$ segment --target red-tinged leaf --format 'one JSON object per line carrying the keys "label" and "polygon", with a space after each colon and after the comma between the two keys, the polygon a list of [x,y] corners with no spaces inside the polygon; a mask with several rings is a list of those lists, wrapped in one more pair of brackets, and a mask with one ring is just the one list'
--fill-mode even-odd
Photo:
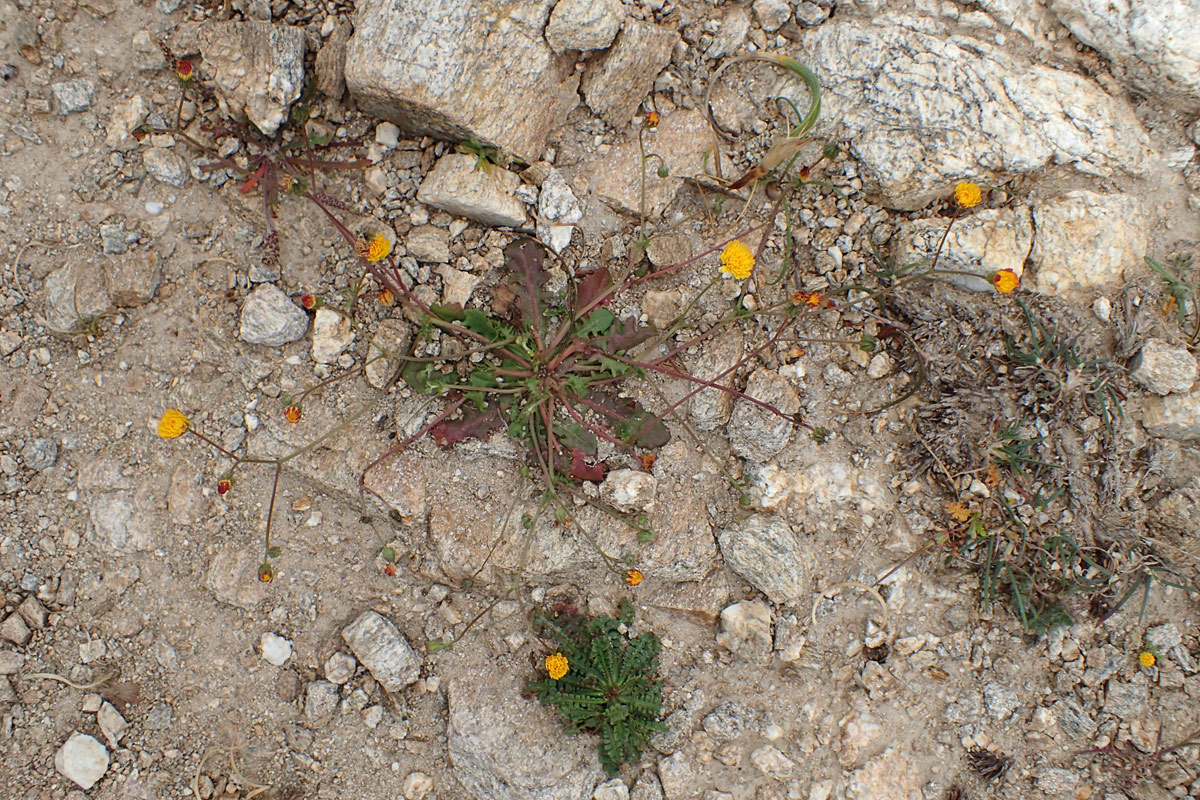
{"label": "red-tinged leaf", "polygon": [[251,192],[266,173],[267,165],[264,161],[255,172],[239,189],[240,193],[247,194]]}
{"label": "red-tinged leaf", "polygon": [[665,445],[670,439],[670,433],[659,417],[646,410],[640,403],[633,399],[618,397],[606,392],[596,391],[590,394],[588,398],[593,405],[600,407],[605,427],[609,429],[613,436],[629,445],[645,449],[656,449]]}
{"label": "red-tinged leaf", "polygon": [[605,473],[605,466],[603,462],[597,462],[593,464],[588,464],[583,451],[572,448],[569,472],[570,477],[577,480],[584,480],[598,483],[604,480]]}
{"label": "red-tinged leaf", "polygon": [[577,284],[577,294],[574,312],[576,314],[610,303],[613,285],[611,275],[608,269],[602,267],[586,274]]}
{"label": "red-tinged leaf", "polygon": [[438,445],[444,449],[449,449],[455,444],[470,438],[482,439],[490,433],[500,428],[502,422],[499,408],[493,406],[481,411],[464,407],[465,411],[461,419],[439,423],[430,430],[430,435]]}
{"label": "red-tinged leaf", "polygon": [[537,328],[544,333],[545,321],[541,318],[546,305],[543,288],[547,278],[544,269],[544,252],[540,245],[530,239],[521,239],[509,245],[504,251],[507,266],[512,275],[508,285],[515,296],[515,303],[523,328]]}
{"label": "red-tinged leaf", "polygon": [[652,330],[639,324],[635,317],[629,316],[614,323],[609,332],[605,335],[590,339],[589,344],[611,354],[623,352],[653,336]]}

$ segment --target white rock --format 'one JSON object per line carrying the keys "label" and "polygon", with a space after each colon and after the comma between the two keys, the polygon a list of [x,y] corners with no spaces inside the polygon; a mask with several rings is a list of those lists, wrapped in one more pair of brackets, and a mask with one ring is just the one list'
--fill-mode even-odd
{"label": "white rock", "polygon": [[441,275],[443,284],[442,301],[444,305],[457,305],[465,308],[475,288],[482,279],[480,275],[456,269],[448,264],[438,265],[437,271]]}
{"label": "white rock", "polygon": [[465,217],[490,227],[518,227],[525,223],[525,208],[515,195],[520,179],[514,174],[497,166],[477,167],[476,158],[470,155],[453,153],[442,157],[423,181],[417,195],[419,201],[452,214]]}
{"label": "white rock", "polygon": [[424,800],[434,788],[434,782],[432,777],[422,772],[415,771],[406,776],[401,786],[401,790],[405,800]]}
{"label": "white rock", "polygon": [[353,656],[345,653],[338,652],[331,655],[325,662],[324,671],[326,679],[335,685],[343,685],[349,681],[355,673],[357,666],[357,662]]}
{"label": "white rock", "polygon": [[[864,184],[880,192],[886,205],[913,210],[944,194],[947,186],[962,178],[986,179],[986,173],[1032,172],[1052,163],[1068,164],[1087,174],[1144,173],[1150,165],[1148,136],[1126,101],[1109,96],[1095,82],[1072,71],[1056,69],[1000,47],[988,39],[953,34],[944,20],[888,10],[869,19],[842,15],[807,32],[803,42],[809,64],[822,82],[822,125],[836,125],[863,166]],[[788,92],[800,110],[809,105],[805,90],[799,86]]]}
{"label": "white rock", "polygon": [[536,227],[538,238],[556,253],[561,253],[570,243],[576,224],[582,220],[583,210],[578,199],[564,177],[558,170],[552,169],[547,177],[542,183],[538,203],[538,217]]}
{"label": "white rock", "polygon": [[568,50],[588,51],[606,48],[612,43],[622,23],[623,9],[620,0],[559,0],[552,11],[545,30],[545,39],[556,53]]}
{"label": "white rock", "polygon": [[74,732],[57,752],[55,758],[55,766],[57,771],[83,789],[90,789],[103,777],[109,766],[109,757],[107,748],[92,736]]}
{"label": "white rock", "polygon": [[323,307],[316,310],[313,321],[312,350],[313,360],[320,364],[328,364],[334,362],[337,358],[354,340],[354,333],[349,316],[330,308]]}
{"label": "white rock", "polygon": [[228,116],[246,118],[267,136],[273,136],[287,118],[290,106],[299,96],[304,83],[305,34],[301,28],[253,21],[212,22],[199,28],[199,44],[207,65],[208,85],[214,90],[224,113]]}
{"label": "white rock", "polygon": [[1114,194],[1104,195],[1079,189],[1054,200],[1035,202],[1033,212],[1036,235],[1030,257],[1035,268],[1035,278],[1038,290],[1047,294],[1091,291],[1120,283],[1126,266],[1142,264],[1147,248],[1147,220],[1137,199],[1127,195]]}
{"label": "white rock", "polygon": [[751,463],[744,470],[744,477],[748,484],[748,493],[756,508],[770,510],[786,505],[791,495],[792,480],[789,474],[774,463],[759,465]]}
{"label": "white rock", "polygon": [[764,774],[776,780],[783,780],[790,777],[795,769],[796,764],[775,747],[768,745],[764,745],[753,751],[750,757],[752,763]]}
{"label": "white rock", "polygon": [[421,658],[391,621],[374,611],[365,611],[349,626],[342,631],[343,638],[358,659],[387,691],[396,693],[419,678]]}
{"label": "white rock", "polygon": [[732,415],[727,426],[731,449],[738,457],[757,462],[766,462],[779,453],[792,438],[794,424],[780,415],[794,414],[799,410],[800,402],[798,395],[788,382],[775,371],[761,367],[751,375],[744,391],[745,395],[774,408],[769,409],[740,397],[735,400]]}
{"label": "white rock", "polygon": [[675,47],[681,40],[674,26],[658,25],[637,19],[627,19],[615,44],[601,58],[590,63],[582,82],[582,92],[588,106],[612,125],[623,128],[628,125],[637,108],[653,87],[656,77],[669,62]]}
{"label": "white rock", "polygon": [[1048,7],[1080,41],[1098,51],[1116,66],[1118,75],[1123,73],[1129,83],[1144,92],[1193,112],[1200,110],[1200,8],[1191,0],[1049,0]]}
{"label": "white rock", "polygon": [[91,107],[95,100],[95,82],[85,78],[76,78],[71,80],[52,84],[51,89],[56,102],[57,113],[64,115],[84,111]]}
{"label": "white rock", "polygon": [[658,481],[652,474],[630,469],[611,470],[600,487],[601,497],[622,512],[629,513],[646,510],[654,504]]}
{"label": "white rock", "polygon": [[97,713],[97,721],[104,736],[112,747],[116,748],[128,729],[128,723],[112,704],[104,701]]}
{"label": "white rock", "polygon": [[1186,394],[1173,394],[1162,397],[1152,397],[1147,399],[1143,412],[1143,425],[1150,434],[1155,436],[1180,440],[1193,440],[1200,439],[1200,389]]}
{"label": "white rock", "polygon": [[400,128],[393,123],[385,121],[377,124],[375,135],[375,141],[386,149],[390,150],[396,148],[399,142]]}
{"label": "white rock", "polygon": [[614,778],[597,786],[592,795],[592,800],[628,800],[629,796],[629,790],[625,783],[619,778]]}
{"label": "white rock", "polygon": [[113,110],[106,133],[105,146],[109,148],[116,148],[124,144],[136,144],[130,134],[142,123],[149,111],[149,105],[141,94],[136,93]]}
{"label": "white rock", "polygon": [[720,614],[721,632],[717,636],[717,643],[730,650],[752,659],[760,659],[770,653],[774,642],[771,633],[771,610],[766,604],[759,601],[745,601],[725,607]]}
{"label": "white rock", "polygon": [[755,0],[753,7],[755,13],[763,30],[769,32],[774,32],[784,25],[792,14],[791,8],[786,0]]}
{"label": "white rock", "polygon": [[171,149],[157,146],[142,151],[143,164],[148,174],[160,182],[173,186],[182,187],[187,180],[187,170],[183,159]]}
{"label": "white rock", "polygon": [[265,632],[261,635],[260,646],[262,657],[271,664],[275,666],[283,666],[292,654],[292,645],[289,640],[271,632]]}
{"label": "white rock", "polygon": [[1196,381],[1198,370],[1196,358],[1184,347],[1177,347],[1159,339],[1148,339],[1129,365],[1128,370],[1129,376],[1155,394],[1163,395],[1188,392]]}
{"label": "white rock", "polygon": [[289,297],[273,284],[264,283],[257,286],[244,302],[240,321],[239,338],[249,343],[270,346],[278,346],[300,339],[308,329],[308,315],[292,301]]}
{"label": "white rock", "polygon": [[991,276],[999,270],[1011,270],[1021,277],[1033,243],[1033,229],[1030,209],[1024,205],[1011,208],[993,209],[978,209],[956,220],[947,233],[948,218],[916,220],[902,224],[896,234],[896,264],[905,266],[917,263],[931,264],[944,234],[938,268],[976,274],[979,278],[962,275],[936,275],[938,279],[947,281],[961,288],[983,292],[994,292]]}

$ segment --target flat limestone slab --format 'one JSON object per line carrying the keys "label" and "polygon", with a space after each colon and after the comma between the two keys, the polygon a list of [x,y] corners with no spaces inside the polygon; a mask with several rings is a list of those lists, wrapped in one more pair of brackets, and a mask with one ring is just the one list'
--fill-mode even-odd
{"label": "flat limestone slab", "polygon": [[579,100],[573,59],[554,55],[541,34],[552,4],[546,0],[522,0],[481,4],[444,0],[365,0],[358,5],[354,35],[348,44],[345,68],[346,85],[363,111],[391,121],[407,132],[454,141],[478,139],[532,162],[540,156],[547,134],[561,123]]}

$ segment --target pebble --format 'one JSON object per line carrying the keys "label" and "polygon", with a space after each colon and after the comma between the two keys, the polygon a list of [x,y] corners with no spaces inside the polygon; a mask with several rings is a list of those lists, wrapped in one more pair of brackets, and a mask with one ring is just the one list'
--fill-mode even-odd
{"label": "pebble", "polygon": [[1196,380],[1198,371],[1197,360],[1186,347],[1177,347],[1158,339],[1148,339],[1128,366],[1129,376],[1155,394],[1162,395],[1189,391]]}
{"label": "pebble", "polygon": [[420,771],[414,771],[406,776],[401,786],[401,790],[405,800],[423,800],[430,795],[434,787],[434,782],[432,777]]}
{"label": "pebble", "polygon": [[128,729],[128,723],[115,707],[111,703],[104,701],[97,712],[97,722],[105,738],[114,749],[116,748]]}
{"label": "pebble", "polygon": [[307,685],[305,700],[305,715],[311,723],[322,724],[336,711],[339,701],[339,687],[325,680],[316,680]]}
{"label": "pebble", "polygon": [[90,108],[95,100],[95,83],[89,79],[83,78],[78,78],[53,84],[51,90],[55,99],[58,113],[62,115],[81,112]]}
{"label": "pebble", "polygon": [[335,310],[323,307],[317,309],[313,317],[312,351],[313,360],[319,364],[329,364],[337,360],[338,356],[353,342],[355,334],[349,317]]}
{"label": "pebble", "polygon": [[630,513],[646,510],[654,504],[658,481],[654,476],[648,473],[630,469],[620,469],[609,472],[600,487],[601,498],[624,513]]}
{"label": "pebble", "polygon": [[109,767],[109,755],[105,746],[92,736],[74,732],[57,752],[55,758],[55,767],[58,772],[84,790],[90,789],[103,777]]}
{"label": "pebble", "polygon": [[625,783],[619,778],[614,778],[597,786],[592,795],[592,800],[628,800],[629,796],[629,790]]}
{"label": "pebble", "polygon": [[755,0],[753,7],[755,13],[763,30],[769,32],[774,32],[787,23],[792,13],[789,3],[785,0]]}
{"label": "pebble", "polygon": [[390,150],[395,149],[398,145],[400,133],[399,127],[390,122],[384,121],[377,125],[375,132],[375,141],[384,148]]}
{"label": "pebble", "polygon": [[151,147],[143,151],[143,163],[147,173],[160,182],[171,186],[182,187],[186,181],[188,175],[185,163],[182,158],[170,149],[162,147]]}
{"label": "pebble", "polygon": [[416,681],[419,677],[421,659],[397,628],[390,620],[373,611],[365,611],[342,632],[343,639],[357,658],[371,673],[374,678],[389,692],[397,692]]}
{"label": "pebble", "polygon": [[283,666],[292,655],[292,645],[289,640],[271,632],[264,632],[261,637],[260,644],[262,657],[269,663],[278,667]]}
{"label": "pebble", "polygon": [[476,170],[476,158],[463,154],[450,154],[442,157],[420,185],[417,197],[420,202],[455,215],[465,217],[490,227],[518,227],[525,223],[525,210],[523,204],[514,196],[520,181],[516,175],[498,167]]}
{"label": "pebble", "polygon": [[761,660],[771,652],[773,641],[771,633],[771,610],[766,604],[759,601],[744,601],[729,606],[722,610],[720,617],[722,631],[717,636],[717,643],[733,652],[755,661]]}
{"label": "pebble", "polygon": [[164,204],[157,201],[148,201],[145,205],[145,209],[149,215],[156,216],[161,214],[164,209]]}
{"label": "pebble", "polygon": [[764,774],[776,780],[783,780],[791,776],[796,766],[795,762],[788,758],[778,749],[770,745],[763,745],[752,752],[750,758],[752,763]]}
{"label": "pebble", "polygon": [[728,566],[766,595],[772,602],[782,604],[795,601],[807,594],[806,565],[812,562],[810,549],[799,539],[786,521],[768,514],[755,514],[724,529],[718,537],[721,552]]}
{"label": "pebble", "polygon": [[340,652],[331,655],[326,661],[324,667],[325,678],[336,685],[342,685],[351,680],[357,668],[357,662],[353,656]]}
{"label": "pebble", "polygon": [[284,293],[273,284],[265,283],[257,286],[244,303],[241,314],[239,338],[249,343],[270,346],[278,346],[300,339],[308,330],[309,316]]}
{"label": "pebble", "polygon": [[45,470],[53,466],[57,462],[58,448],[56,443],[53,439],[45,438],[36,438],[29,441],[21,451],[22,459],[28,468],[40,471]]}
{"label": "pebble", "polygon": [[562,253],[569,245],[576,226],[583,218],[583,208],[564,176],[557,169],[552,169],[541,185],[538,201],[538,216],[536,227],[539,239],[546,244],[556,253]]}
{"label": "pebble", "polygon": [[702,725],[705,732],[711,737],[719,741],[726,742],[734,740],[755,726],[757,721],[757,716],[755,712],[743,704],[735,701],[729,701],[720,705],[702,719]]}

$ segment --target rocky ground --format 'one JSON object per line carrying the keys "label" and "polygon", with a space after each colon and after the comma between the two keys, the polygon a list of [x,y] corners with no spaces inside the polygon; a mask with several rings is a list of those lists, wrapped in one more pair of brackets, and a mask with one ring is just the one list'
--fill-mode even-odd
{"label": "rocky ground", "polygon": [[[709,799],[1200,798],[1195,731],[1200,727],[1200,478],[1195,294],[1179,293],[1144,261],[1193,254],[1200,239],[1200,13],[1187,0],[1053,0],[754,2],[524,0],[486,6],[454,2],[134,4],[121,0],[0,0],[0,586],[0,798],[219,798]],[[313,205],[285,196],[272,219],[281,255],[274,263],[260,187],[201,154],[188,137],[238,163],[293,136],[292,109],[369,163],[319,178],[352,232],[385,234],[414,293],[425,301],[491,308],[507,245],[523,231],[552,246],[551,286],[584,269],[627,264],[645,214],[652,268],[679,264],[763,223],[770,235],[754,277],[706,292],[679,343],[741,304],[753,311],[801,289],[832,300],[727,380],[822,429],[820,439],[709,389],[685,406],[652,466],[609,453],[609,478],[584,490],[649,518],[656,536],[648,545],[581,502],[578,523],[647,576],[631,589],[569,527],[508,525],[538,503],[519,448],[502,434],[444,451],[426,437],[368,474],[366,501],[357,479],[394,442],[419,432],[439,407],[390,378],[394,350],[437,355],[441,344],[368,282],[351,315],[336,310],[357,288],[363,264]],[[590,737],[565,737],[551,713],[520,693],[544,653],[523,612],[558,601],[609,614],[624,597],[637,604],[637,628],[660,633],[667,728],[638,762],[606,781]],[[738,53],[791,54],[813,69],[825,90],[809,164],[827,139],[841,146],[780,209],[766,189],[724,189],[796,123],[809,98],[796,77]],[[286,463],[274,509],[274,581],[257,579],[273,470],[243,465],[229,494],[216,492],[229,463],[193,437],[163,442],[154,425],[170,406],[228,451],[275,459],[324,438]],[[622,298],[616,308],[664,328],[718,269],[710,254]],[[771,319],[760,314],[681,353],[679,367],[711,380],[769,338]],[[935,255],[946,275],[903,283],[877,303],[837,287],[881,287],[880,264],[916,264]],[[646,405],[664,407],[687,388],[657,376],[636,387]],[[282,400],[347,370],[351,376],[306,397],[300,424],[285,421]],[[1057,330],[1057,345],[1023,366],[1005,348]],[[960,213],[949,196],[960,179],[985,185],[984,203]],[[210,125],[245,116],[267,136],[255,146]],[[480,152],[447,144],[476,138],[516,159],[478,169]],[[199,73],[185,99],[158,42]],[[995,294],[988,279],[1005,268],[1022,277],[1013,295]],[[1031,575],[1033,606],[1014,604],[1015,574]],[[458,636],[483,612],[454,649],[427,653],[428,640]],[[303,293],[326,302],[314,315],[300,308]],[[639,136],[651,157],[643,195]],[[1013,571],[988,584],[985,563]]]}

